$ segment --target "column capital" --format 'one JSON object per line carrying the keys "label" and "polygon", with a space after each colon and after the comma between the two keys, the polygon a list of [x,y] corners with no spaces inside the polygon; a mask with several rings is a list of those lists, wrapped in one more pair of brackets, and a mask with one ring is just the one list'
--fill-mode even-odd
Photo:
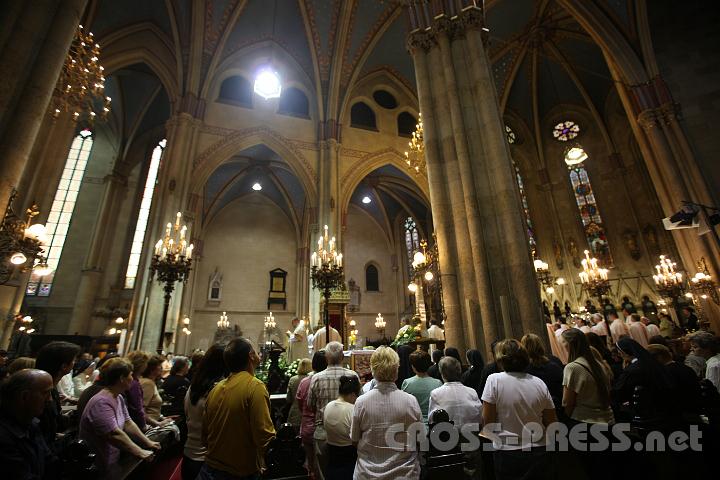
{"label": "column capital", "polygon": [[413,55],[420,51],[427,52],[436,44],[436,38],[430,31],[420,30],[416,30],[408,34],[406,45],[408,52]]}
{"label": "column capital", "polygon": [[649,108],[642,111],[637,115],[637,121],[646,132],[661,124],[670,124],[673,122],[677,121],[680,115],[680,105],[673,102],[668,102],[655,108]]}

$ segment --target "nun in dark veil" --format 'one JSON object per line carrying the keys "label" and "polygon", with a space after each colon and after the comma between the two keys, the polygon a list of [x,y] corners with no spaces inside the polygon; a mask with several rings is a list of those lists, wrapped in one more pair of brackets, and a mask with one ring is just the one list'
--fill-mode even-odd
{"label": "nun in dark veil", "polygon": [[414,376],[409,359],[410,355],[414,350],[411,346],[407,345],[402,345],[397,348],[397,353],[399,357],[399,364],[398,375],[396,385],[401,388],[403,381],[408,378]]}
{"label": "nun in dark veil", "polygon": [[650,401],[643,401],[643,410],[646,415],[658,420],[667,419],[672,416],[673,408],[671,401],[674,385],[674,381],[665,368],[658,362],[637,342],[629,337],[621,337],[616,345],[625,362],[626,366],[614,382],[612,390],[612,397],[617,420],[619,414],[627,419],[629,408],[632,404],[633,396],[636,387],[642,387],[642,398]]}
{"label": "nun in dark veil", "polygon": [[484,360],[480,351],[475,349],[471,349],[466,352],[466,357],[470,368],[462,374],[461,381],[464,386],[472,388],[476,390],[478,394],[478,398],[480,398],[483,392],[479,390],[482,379],[482,373],[484,366]]}

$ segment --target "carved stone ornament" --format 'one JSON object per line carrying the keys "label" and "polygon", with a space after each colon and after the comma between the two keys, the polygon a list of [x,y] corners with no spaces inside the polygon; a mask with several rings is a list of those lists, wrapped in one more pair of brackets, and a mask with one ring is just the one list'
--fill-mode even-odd
{"label": "carved stone ornament", "polygon": [[573,264],[576,268],[581,268],[581,259],[580,259],[578,246],[573,238],[568,238],[567,243],[569,255],[571,256]]}
{"label": "carved stone ornament", "polygon": [[623,238],[623,242],[629,253],[632,258],[637,261],[641,258],[642,254],[638,241],[638,232],[630,229],[626,229],[622,234]]}
{"label": "carved stone ornament", "polygon": [[414,31],[409,34],[406,43],[406,47],[410,54],[414,54],[416,51],[421,50],[425,52],[429,51],[436,43],[434,35],[431,34],[425,31]]}
{"label": "carved stone ornament", "polygon": [[650,254],[654,257],[660,255],[661,250],[658,237],[657,230],[650,223],[643,228],[642,232],[645,242]]}
{"label": "carved stone ornament", "polygon": [[562,253],[562,247],[558,239],[553,239],[553,248],[554,256],[557,268],[561,270],[564,269],[564,261]]}

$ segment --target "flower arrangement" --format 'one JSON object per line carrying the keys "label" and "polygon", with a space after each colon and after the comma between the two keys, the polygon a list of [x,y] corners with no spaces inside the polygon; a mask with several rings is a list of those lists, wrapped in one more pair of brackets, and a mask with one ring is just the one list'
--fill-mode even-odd
{"label": "flower arrangement", "polygon": [[287,365],[284,374],[289,378],[297,374],[298,369],[300,361],[300,359],[298,359]]}
{"label": "flower arrangement", "polygon": [[396,347],[407,344],[415,340],[419,332],[415,327],[411,326],[403,331],[398,332],[398,334],[395,339],[391,344],[391,346]]}

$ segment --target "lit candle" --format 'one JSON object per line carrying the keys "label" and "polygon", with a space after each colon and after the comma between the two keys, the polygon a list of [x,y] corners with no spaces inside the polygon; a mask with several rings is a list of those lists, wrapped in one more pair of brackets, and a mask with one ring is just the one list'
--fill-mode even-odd
{"label": "lit candle", "polygon": [[342,267],[343,255],[338,253],[337,262],[338,267]]}
{"label": "lit candle", "polygon": [[187,254],[186,256],[188,260],[191,259],[194,246],[192,245],[194,244],[190,244],[187,248]]}
{"label": "lit candle", "polygon": [[177,212],[176,216],[176,220],[175,225],[176,229],[179,228],[180,223],[182,214],[180,213],[182,212]]}
{"label": "lit candle", "polygon": [[323,238],[324,236],[324,241],[327,242],[328,240],[328,226],[326,225],[324,225],[324,233]]}

